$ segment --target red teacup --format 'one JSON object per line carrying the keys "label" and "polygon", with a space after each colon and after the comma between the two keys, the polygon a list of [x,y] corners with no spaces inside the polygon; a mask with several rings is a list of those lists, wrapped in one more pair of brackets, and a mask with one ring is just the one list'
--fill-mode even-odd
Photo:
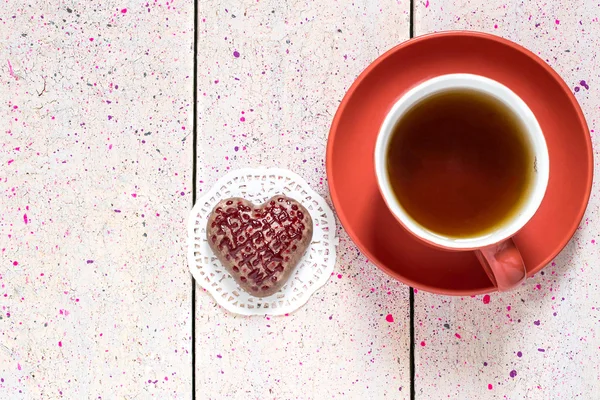
{"label": "red teacup", "polygon": [[[506,86],[494,80],[473,74],[448,74],[429,79],[406,92],[392,107],[385,118],[380,128],[375,147],[375,170],[379,189],[387,206],[396,219],[417,239],[437,248],[454,251],[474,251],[477,257],[490,279],[500,291],[506,291],[516,286],[525,279],[527,272],[521,255],[511,238],[525,226],[535,214],[543,200],[549,180],[549,157],[546,142],[540,126],[535,116],[524,101]],[[530,188],[522,195],[526,197],[500,223],[475,235],[456,237],[439,233],[414,218],[394,193],[388,170],[388,149],[397,124],[412,107],[431,96],[453,90],[473,91],[501,102],[522,127],[521,134],[533,154],[531,165],[526,166],[531,169],[522,173],[531,175]]]}
{"label": "red teacup", "polygon": [[383,120],[400,97],[422,82],[446,74],[467,73],[487,77],[506,86],[523,99],[534,114],[544,133],[551,165],[549,182],[543,201],[535,215],[512,239],[517,245],[530,277],[539,272],[563,249],[577,229],[584,214],[591,193],[594,163],[590,134],[585,119],[572,90],[550,66],[532,52],[503,38],[479,32],[455,31],[425,35],[402,43],[382,55],[365,69],[347,91],[333,119],[328,140],[326,161],[328,184],[337,215],[348,236],[372,263],[390,276],[418,289],[439,294],[465,296],[494,292],[498,287],[488,277],[473,251],[450,251],[428,245],[402,226],[387,207],[379,190],[373,160],[375,145]]}

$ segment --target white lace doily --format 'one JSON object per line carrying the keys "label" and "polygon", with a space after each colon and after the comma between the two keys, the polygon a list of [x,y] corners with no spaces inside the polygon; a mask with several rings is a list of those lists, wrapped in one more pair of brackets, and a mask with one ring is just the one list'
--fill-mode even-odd
{"label": "white lace doily", "polygon": [[[337,238],[334,214],[323,198],[314,191],[303,178],[287,169],[242,169],[230,172],[222,178],[202,197],[198,199],[191,213],[188,223],[188,256],[189,268],[197,283],[208,291],[221,306],[234,313],[245,315],[281,315],[294,311],[306,303],[311,295],[328,281],[333,271],[336,259]],[[277,194],[283,194],[302,203],[310,213],[314,225],[312,242],[286,284],[275,294],[262,298],[257,298],[242,290],[214,255],[206,238],[206,225],[208,216],[218,201],[231,197],[242,197],[258,205]]]}

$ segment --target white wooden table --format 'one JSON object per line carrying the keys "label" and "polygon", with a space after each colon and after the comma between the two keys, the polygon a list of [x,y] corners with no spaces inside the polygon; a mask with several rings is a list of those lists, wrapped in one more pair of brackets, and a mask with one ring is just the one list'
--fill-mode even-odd
{"label": "white wooden table", "polygon": [[304,1],[256,0],[115,2],[53,1],[32,3],[5,1],[0,4],[0,219],[0,399],[146,399],[321,399],[338,398],[361,399],[600,399],[600,196],[597,182],[584,220],[568,247],[545,269],[514,292],[456,299],[415,291],[381,273],[358,251],[340,227],[339,259],[332,279],[302,309],[286,317],[237,317],[216,306],[209,294],[194,286],[186,263],[186,217],[194,199],[228,170],[248,166],[278,166],[299,172],[329,202],[324,162],[327,130],[341,98],[358,74],[381,53],[413,35],[448,29],[480,30],[500,35],[528,47],[555,68],[576,93],[591,126],[598,176],[600,140],[595,121],[600,115],[596,85],[600,85],[597,57],[600,40],[600,7],[593,1],[454,0]]}

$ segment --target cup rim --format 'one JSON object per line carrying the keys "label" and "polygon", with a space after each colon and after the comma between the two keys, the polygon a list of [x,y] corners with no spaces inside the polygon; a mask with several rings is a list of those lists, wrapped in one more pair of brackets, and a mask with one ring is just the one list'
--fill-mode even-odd
{"label": "cup rim", "polygon": [[[460,73],[441,75],[422,82],[409,90],[398,99],[387,113],[378,133],[374,155],[376,177],[379,190],[388,208],[397,221],[416,237],[431,245],[451,250],[472,250],[493,245],[514,236],[536,213],[545,195],[549,178],[549,156],[546,142],[540,126],[534,114],[523,100],[509,88],[495,80],[474,74]],[[404,209],[398,201],[391,188],[385,162],[393,128],[401,117],[413,106],[428,96],[439,92],[461,88],[472,89],[494,97],[508,107],[523,124],[533,150],[537,168],[535,180],[528,197],[515,216],[495,231],[478,236],[467,238],[454,238],[438,234],[417,223]]]}

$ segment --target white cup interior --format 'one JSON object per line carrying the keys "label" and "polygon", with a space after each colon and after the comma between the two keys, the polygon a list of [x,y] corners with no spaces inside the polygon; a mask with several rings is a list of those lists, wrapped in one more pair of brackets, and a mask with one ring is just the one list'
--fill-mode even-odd
{"label": "white cup interior", "polygon": [[[497,243],[514,235],[531,219],[539,207],[545,194],[549,177],[549,159],[547,147],[541,128],[533,113],[522,99],[511,90],[497,81],[477,75],[467,74],[450,74],[436,77],[426,81],[411,89],[395,103],[385,118],[378,135],[375,150],[375,168],[379,188],[388,207],[398,220],[411,232],[425,241],[441,247],[453,249],[473,249],[487,246]],[[534,157],[532,184],[526,200],[522,202],[514,217],[509,219],[492,232],[475,237],[463,238],[447,237],[429,230],[418,223],[410,216],[398,201],[390,184],[387,168],[387,159],[388,148],[392,134],[397,123],[411,107],[433,94],[455,89],[470,89],[492,96],[507,106],[522,124]]]}

